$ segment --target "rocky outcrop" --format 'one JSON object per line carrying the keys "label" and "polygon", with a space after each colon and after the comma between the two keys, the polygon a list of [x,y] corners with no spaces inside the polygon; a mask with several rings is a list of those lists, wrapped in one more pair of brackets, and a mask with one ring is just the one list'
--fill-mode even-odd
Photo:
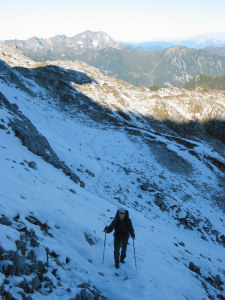
{"label": "rocky outcrop", "polygon": [[[18,232],[18,237],[20,238],[15,239],[15,249],[11,251],[0,246],[0,274],[3,279],[0,285],[0,299],[21,299],[31,300],[33,294],[40,294],[44,296],[50,296],[54,289],[62,286],[59,269],[61,268],[65,271],[66,265],[70,263],[70,258],[67,257],[61,261],[62,257],[47,247],[45,248],[46,256],[41,255],[42,259],[39,258],[39,254],[44,252],[43,251],[44,244],[41,244],[34,229],[29,229],[30,224],[37,226],[37,232],[40,228],[44,235],[48,234],[51,238],[55,238],[49,232],[51,228],[46,224],[33,215],[29,215],[23,220],[20,215],[10,218],[5,215],[0,215],[0,226],[8,226],[11,232]],[[93,299],[106,300],[107,298],[93,285],[89,282],[86,282],[78,284],[75,295],[73,297],[71,290],[67,287],[67,292],[71,294],[71,300],[86,300]],[[10,290],[13,284],[17,289],[11,292]]]}
{"label": "rocky outcrop", "polygon": [[15,239],[15,250],[10,250],[0,247],[0,272],[4,277],[3,283],[0,287],[0,296],[4,299],[15,299],[9,291],[9,288],[11,284],[11,279],[16,276],[17,280],[16,286],[18,289],[18,294],[21,295],[22,299],[33,299],[29,295],[34,293],[36,291],[43,294],[47,294],[51,292],[54,287],[53,281],[49,277],[47,273],[49,272],[46,262],[38,259],[36,250],[40,245],[36,234],[33,229],[28,229],[26,224],[21,220],[19,215],[16,215],[12,220],[3,214],[0,219],[0,226],[9,226],[11,231],[12,230],[19,233],[19,239]]}
{"label": "rocky outcrop", "polygon": [[[9,124],[12,129],[17,137],[21,140],[22,144],[28,148],[32,152],[37,155],[42,157],[45,161],[57,168],[60,169],[76,183],[79,183],[82,188],[86,185],[80,179],[65,163],[66,162],[61,161],[51,147],[49,143],[45,137],[39,133],[35,126],[31,122],[28,118],[23,115],[18,109],[17,105],[10,103],[2,93],[0,93],[0,103],[6,107],[11,115],[9,120]],[[34,166],[34,164],[31,165]]]}
{"label": "rocky outcrop", "polygon": [[76,295],[75,300],[96,300],[94,299],[103,300],[107,300],[107,298],[103,296],[100,292],[96,287],[92,286],[88,283],[82,283],[77,286],[80,290],[80,292]]}

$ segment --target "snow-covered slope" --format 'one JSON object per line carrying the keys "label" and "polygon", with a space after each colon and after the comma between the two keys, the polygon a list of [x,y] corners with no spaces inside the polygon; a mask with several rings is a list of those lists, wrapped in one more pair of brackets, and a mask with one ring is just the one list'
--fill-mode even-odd
{"label": "snow-covered slope", "polygon": [[[224,168],[225,162],[223,136],[212,138],[202,124],[195,124],[190,128],[181,124],[166,124],[152,107],[152,102],[164,103],[168,98],[169,105],[163,107],[168,116],[179,109],[184,117],[179,120],[201,120],[201,114],[191,115],[185,103],[193,101],[200,103],[200,94],[208,100],[208,111],[214,111],[209,120],[219,117],[221,121],[224,116],[224,93],[196,91],[184,94],[184,90],[165,89],[155,93],[135,88],[123,82],[101,75],[97,70],[79,62],[70,63],[72,68],[57,61],[57,66],[40,66],[31,70],[32,61],[26,66],[26,58],[13,50],[5,48],[1,57],[7,64],[1,61],[0,78],[0,157],[1,161],[0,220],[1,243],[0,254],[0,293],[2,297],[20,299],[112,299],[215,299],[224,297],[225,280],[224,263]],[[119,277],[115,276],[113,257],[113,236],[107,234],[104,265],[102,264],[104,237],[103,228],[109,223],[120,205],[128,208],[135,230],[136,238],[135,243],[137,271],[134,262],[132,241],[128,247],[126,263],[119,268]],[[170,119],[177,120],[175,112]],[[14,52],[19,55],[16,63]]]}

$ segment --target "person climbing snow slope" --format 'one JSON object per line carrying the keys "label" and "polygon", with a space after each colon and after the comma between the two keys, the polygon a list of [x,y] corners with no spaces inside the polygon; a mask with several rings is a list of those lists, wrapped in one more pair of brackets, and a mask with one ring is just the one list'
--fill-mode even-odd
{"label": "person climbing snow slope", "polygon": [[[130,235],[135,240],[135,236],[133,226],[131,220],[130,220],[128,211],[123,208],[120,208],[117,212],[115,217],[111,224],[110,225],[105,227],[104,232],[107,233],[111,233],[114,229],[114,252],[115,266],[118,270],[119,266],[119,262],[124,263],[125,263],[127,245]],[[121,250],[121,255],[120,252],[120,248]]]}

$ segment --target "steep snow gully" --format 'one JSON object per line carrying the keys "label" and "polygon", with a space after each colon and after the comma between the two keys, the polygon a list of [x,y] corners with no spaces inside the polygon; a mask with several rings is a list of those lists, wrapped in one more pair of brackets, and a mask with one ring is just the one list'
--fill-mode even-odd
{"label": "steep snow gully", "polygon": [[[68,83],[70,91],[70,100],[63,102],[58,93],[59,86],[54,85],[54,90],[34,78],[30,79],[27,71],[22,73],[7,65],[0,73],[0,153],[1,167],[0,180],[1,184],[0,195],[0,294],[3,299],[106,299],[114,300],[185,299],[224,299],[225,266],[224,248],[225,244],[224,219],[224,144],[219,140],[201,132],[192,134],[183,130],[175,130],[164,122],[156,121],[126,112],[121,113],[97,104]],[[113,251],[113,234],[107,234],[104,265],[102,262],[104,238],[103,228],[109,224],[120,206],[128,209],[134,226],[136,238],[135,242],[137,271],[135,267],[132,241],[128,246],[126,263],[120,266],[117,277],[115,274]],[[88,84],[97,85],[98,78],[93,78]],[[65,75],[58,73],[59,77]]]}

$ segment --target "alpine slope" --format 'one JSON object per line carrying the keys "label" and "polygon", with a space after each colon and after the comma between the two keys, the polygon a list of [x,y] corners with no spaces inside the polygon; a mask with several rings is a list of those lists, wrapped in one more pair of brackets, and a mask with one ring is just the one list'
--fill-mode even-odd
{"label": "alpine slope", "polygon": [[[57,62],[36,63],[24,56],[12,45],[1,43],[0,48],[0,156],[1,163],[0,182],[0,294],[3,299],[76,299],[145,300],[183,300],[224,299],[225,265],[224,183],[225,178],[224,133],[225,95],[223,91],[210,91],[196,90],[192,92],[177,88],[163,89],[158,92],[153,92],[145,88],[136,88],[127,83],[103,75],[96,69],[81,62]],[[104,249],[105,226],[110,224],[120,206],[128,210],[135,230],[135,241],[129,240],[125,264],[121,264],[119,270],[114,268],[113,245],[113,234],[107,234]]]}

